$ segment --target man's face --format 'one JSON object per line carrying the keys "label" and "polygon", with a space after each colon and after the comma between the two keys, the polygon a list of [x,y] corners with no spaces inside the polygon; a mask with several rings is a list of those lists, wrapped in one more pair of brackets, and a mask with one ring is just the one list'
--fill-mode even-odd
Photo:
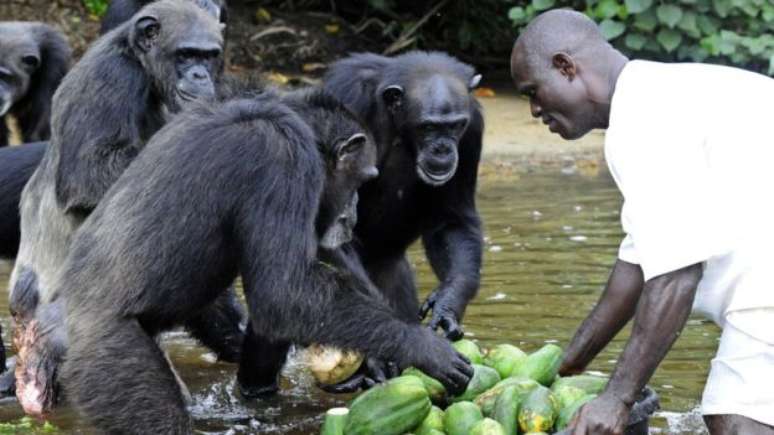
{"label": "man's face", "polygon": [[518,91],[529,98],[532,116],[541,119],[548,127],[550,131],[558,134],[565,139],[578,139],[595,127],[593,121],[595,106],[589,101],[587,89],[577,70],[576,63],[568,75],[567,68],[556,64],[550,57],[539,65],[535,61],[531,66],[521,46],[517,45],[514,49],[511,59],[511,74]]}

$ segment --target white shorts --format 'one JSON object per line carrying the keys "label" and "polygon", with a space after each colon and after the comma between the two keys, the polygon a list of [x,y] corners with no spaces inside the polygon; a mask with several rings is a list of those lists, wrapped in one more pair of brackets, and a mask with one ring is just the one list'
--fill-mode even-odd
{"label": "white shorts", "polygon": [[[751,336],[734,327],[730,322],[726,322],[721,337],[717,355],[712,361],[711,368],[702,401],[702,415],[738,414],[768,425],[774,426],[774,346]],[[774,318],[768,325],[774,329]]]}

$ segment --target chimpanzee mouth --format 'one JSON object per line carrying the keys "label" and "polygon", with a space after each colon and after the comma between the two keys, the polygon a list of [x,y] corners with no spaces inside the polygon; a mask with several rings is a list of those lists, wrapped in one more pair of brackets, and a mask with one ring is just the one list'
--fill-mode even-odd
{"label": "chimpanzee mouth", "polygon": [[192,102],[197,100],[197,96],[193,94],[191,94],[182,90],[178,89],[177,93],[180,99],[185,102]]}
{"label": "chimpanzee mouth", "polygon": [[446,183],[455,175],[458,164],[458,159],[455,158],[449,165],[445,165],[444,169],[439,170],[424,162],[417,162],[416,169],[418,175],[423,182],[427,184],[435,187],[444,185]]}

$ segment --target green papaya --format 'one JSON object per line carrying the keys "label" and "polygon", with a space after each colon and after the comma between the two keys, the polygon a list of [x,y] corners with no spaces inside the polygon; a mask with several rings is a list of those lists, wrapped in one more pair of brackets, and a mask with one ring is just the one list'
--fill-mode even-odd
{"label": "green papaya", "polygon": [[519,365],[512,371],[512,376],[524,376],[534,380],[545,386],[551,385],[554,381],[559,369],[563,356],[563,352],[561,348],[553,344],[548,344],[537,351],[531,354]]}
{"label": "green papaya", "polygon": [[413,367],[409,367],[402,372],[402,375],[409,375],[418,377],[423,383],[427,391],[432,402],[436,404],[445,404],[447,399],[447,393],[445,388],[441,382],[427,375],[419,369]]}
{"label": "green papaya", "polygon": [[431,410],[425,418],[420,424],[414,431],[415,435],[428,435],[432,430],[443,431],[444,429],[444,411],[436,406],[432,406]]}
{"label": "green papaya", "polygon": [[501,424],[494,420],[489,418],[484,418],[484,419],[475,424],[470,431],[470,435],[506,435],[504,430]]}
{"label": "green papaya", "polygon": [[465,356],[469,359],[472,364],[483,364],[483,355],[478,345],[474,342],[470,340],[466,339],[462,339],[452,343],[452,345],[456,351]]}
{"label": "green papaya", "polygon": [[600,394],[605,388],[608,381],[608,377],[588,375],[576,375],[574,376],[564,377],[556,379],[551,388],[554,391],[565,386],[571,386],[582,390],[589,394]]}
{"label": "green papaya", "polygon": [[473,364],[474,374],[467,386],[465,391],[459,396],[453,398],[453,402],[462,401],[473,401],[477,396],[486,391],[502,380],[495,369],[483,365]]}
{"label": "green papaya", "polygon": [[557,402],[557,406],[559,410],[573,403],[579,399],[589,394],[583,390],[569,385],[565,385],[555,389],[552,388],[552,392]]}
{"label": "green papaya", "polygon": [[425,386],[419,378],[414,376],[401,376],[374,387],[360,395],[351,402],[349,416],[345,429],[346,435],[400,435],[412,430],[422,422],[430,411],[432,406]]}
{"label": "green papaya", "polygon": [[344,435],[344,430],[347,420],[349,412],[348,408],[343,408],[334,408],[330,409],[326,412],[320,435]]}
{"label": "green papaya", "polygon": [[539,386],[526,395],[521,404],[518,417],[520,429],[524,432],[548,432],[554,425],[558,413],[556,401],[551,392],[547,387]]}
{"label": "green papaya", "polygon": [[577,411],[585,404],[597,397],[595,394],[587,394],[571,403],[561,408],[560,408],[555,425],[555,429],[558,431],[565,429],[572,419]]}
{"label": "green papaya", "polygon": [[484,418],[478,406],[471,402],[464,401],[455,403],[447,408],[444,415],[444,424],[445,432],[450,435],[469,435],[473,426]]}
{"label": "green papaya", "polygon": [[510,386],[516,386],[522,396],[538,386],[539,384],[533,380],[523,377],[510,377],[500,381],[491,388],[478,396],[473,402],[480,407],[485,416],[490,416],[493,411],[497,397],[501,394],[504,389]]}
{"label": "green papaya", "polygon": [[497,397],[491,417],[502,425],[505,435],[518,435],[518,412],[523,396],[522,392],[515,386],[509,386],[502,391]]}
{"label": "green papaya", "polygon": [[525,353],[517,347],[510,344],[500,344],[489,350],[489,351],[483,361],[484,365],[494,368],[500,374],[501,378],[505,378],[511,375],[514,369],[519,365],[527,358],[527,354]]}

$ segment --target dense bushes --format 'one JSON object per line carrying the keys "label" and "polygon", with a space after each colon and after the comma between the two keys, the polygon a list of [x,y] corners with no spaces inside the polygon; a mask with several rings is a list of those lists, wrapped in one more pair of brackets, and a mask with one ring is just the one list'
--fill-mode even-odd
{"label": "dense bushes", "polygon": [[653,0],[587,0],[581,5],[561,0],[533,0],[527,4],[516,5],[509,10],[509,17],[517,28],[524,26],[536,13],[555,7],[574,6],[598,22],[607,39],[622,50],[640,57],[669,60],[726,63],[742,66],[774,74],[774,11],[774,5],[768,0],[686,0],[657,2]]}

